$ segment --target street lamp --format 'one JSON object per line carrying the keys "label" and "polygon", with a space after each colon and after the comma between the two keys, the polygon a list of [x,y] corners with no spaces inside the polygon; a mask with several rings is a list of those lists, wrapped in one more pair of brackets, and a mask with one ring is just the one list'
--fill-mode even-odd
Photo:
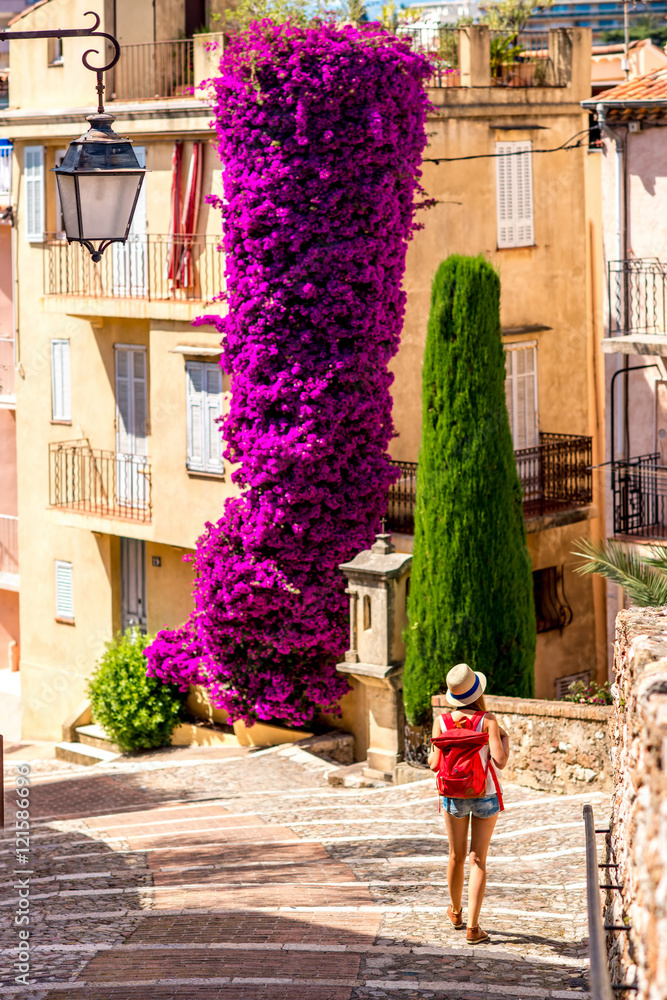
{"label": "street lamp", "polygon": [[71,142],[66,155],[60,166],[54,169],[61,203],[65,232],[68,242],[79,242],[88,249],[94,262],[99,262],[105,249],[113,242],[126,242],[146,170],[140,166],[129,138],[124,139],[112,130],[114,116],[106,112],[103,103],[103,73],[115,66],[120,57],[120,45],[114,37],[104,32],[99,32],[100,18],[95,12],[85,12],[95,17],[95,24],[89,29],[50,30],[26,32],[0,31],[0,41],[31,38],[104,37],[114,46],[114,56],[108,64],[100,68],[90,65],[87,56],[98,51],[89,48],[82,56],[83,65],[97,75],[98,110],[87,118],[91,128],[79,138]]}
{"label": "street lamp", "polygon": [[[129,139],[123,139],[111,129],[114,116],[99,112],[88,117],[91,128],[79,138],[71,142],[66,155],[60,166],[54,169],[59,193],[66,236],[69,242],[79,242],[88,249],[94,262],[99,262],[106,247],[113,242],[126,242],[146,170],[141,168]],[[94,241],[98,241],[98,248],[94,248]]]}

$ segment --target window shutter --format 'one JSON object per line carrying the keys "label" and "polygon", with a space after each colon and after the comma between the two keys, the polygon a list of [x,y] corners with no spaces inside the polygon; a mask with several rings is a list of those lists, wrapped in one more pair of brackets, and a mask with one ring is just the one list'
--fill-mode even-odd
{"label": "window shutter", "polygon": [[522,344],[506,344],[506,377],[505,388],[507,405],[514,446],[515,450],[533,447],[539,443],[539,430],[537,384],[536,343]]}
{"label": "window shutter", "polygon": [[186,367],[187,391],[187,466],[190,470],[219,474],[223,473],[222,445],[220,433],[216,421],[222,411],[222,373],[219,365],[200,362],[187,362]]}
{"label": "window shutter", "polygon": [[187,388],[187,467],[197,471],[203,471],[205,454],[204,437],[205,420],[203,411],[204,407],[204,365],[199,362],[188,362],[186,366]]}
{"label": "window shutter", "polygon": [[44,238],[44,152],[42,146],[27,146],[24,151],[24,160],[26,219],[26,238],[28,242],[42,242]]}
{"label": "window shutter", "polygon": [[147,428],[147,403],[146,362],[146,352],[142,350],[131,351],[134,378],[132,387],[134,396],[132,400],[134,421],[133,433],[134,437],[134,454],[144,456],[148,453],[148,445],[146,432]]}
{"label": "window shutter", "polygon": [[513,190],[512,179],[512,161],[514,157],[508,155],[511,151],[512,143],[496,143],[497,212],[498,244],[499,248],[515,246],[515,235]]}
{"label": "window shutter", "polygon": [[496,143],[496,174],[498,242],[498,248],[529,246],[534,244],[534,228],[532,166],[532,144],[530,141]]}
{"label": "window shutter", "polygon": [[73,584],[72,563],[56,560],[55,567],[56,617],[74,621],[73,596]]}
{"label": "window shutter", "polygon": [[223,473],[222,446],[221,437],[218,425],[216,422],[221,414],[222,392],[222,373],[219,365],[206,364],[206,397],[205,401],[206,407],[206,468],[208,472],[217,473]]}
{"label": "window shutter", "polygon": [[70,363],[70,340],[51,340],[52,399],[52,420],[67,421],[71,420],[71,386]]}
{"label": "window shutter", "polygon": [[117,423],[117,453],[122,454],[132,454],[132,428],[133,422],[132,418],[130,392],[129,351],[122,349],[116,349],[116,364],[115,368]]}

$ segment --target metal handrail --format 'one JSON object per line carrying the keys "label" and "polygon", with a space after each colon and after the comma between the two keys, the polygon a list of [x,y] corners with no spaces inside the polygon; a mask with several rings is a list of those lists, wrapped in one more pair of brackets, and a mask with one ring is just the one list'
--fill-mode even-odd
{"label": "metal handrail", "polygon": [[588,915],[590,970],[590,1000],[612,1000],[612,991],[608,967],[607,953],[602,918],[600,901],[598,867],[593,811],[590,803],[583,806],[583,814],[585,833],[586,858],[587,907]]}

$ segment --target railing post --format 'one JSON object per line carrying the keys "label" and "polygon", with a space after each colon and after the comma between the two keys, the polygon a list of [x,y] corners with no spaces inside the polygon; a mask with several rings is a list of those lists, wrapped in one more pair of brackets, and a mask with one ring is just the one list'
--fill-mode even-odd
{"label": "railing post", "polygon": [[459,56],[460,82],[462,87],[491,87],[490,40],[490,33],[487,25],[475,25],[462,28],[459,33]]}

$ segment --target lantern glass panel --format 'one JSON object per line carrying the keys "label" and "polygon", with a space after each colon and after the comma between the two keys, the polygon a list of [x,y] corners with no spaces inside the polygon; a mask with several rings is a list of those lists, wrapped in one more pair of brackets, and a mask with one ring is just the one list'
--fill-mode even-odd
{"label": "lantern glass panel", "polygon": [[56,178],[60,200],[65,231],[68,237],[72,239],[80,239],[79,224],[76,203],[75,180],[72,175],[60,174],[56,174]]}
{"label": "lantern glass panel", "polygon": [[103,240],[126,239],[132,211],[138,190],[144,175],[135,172],[121,173],[101,173],[81,174],[75,175],[78,186],[82,228],[80,238],[90,240]]}

